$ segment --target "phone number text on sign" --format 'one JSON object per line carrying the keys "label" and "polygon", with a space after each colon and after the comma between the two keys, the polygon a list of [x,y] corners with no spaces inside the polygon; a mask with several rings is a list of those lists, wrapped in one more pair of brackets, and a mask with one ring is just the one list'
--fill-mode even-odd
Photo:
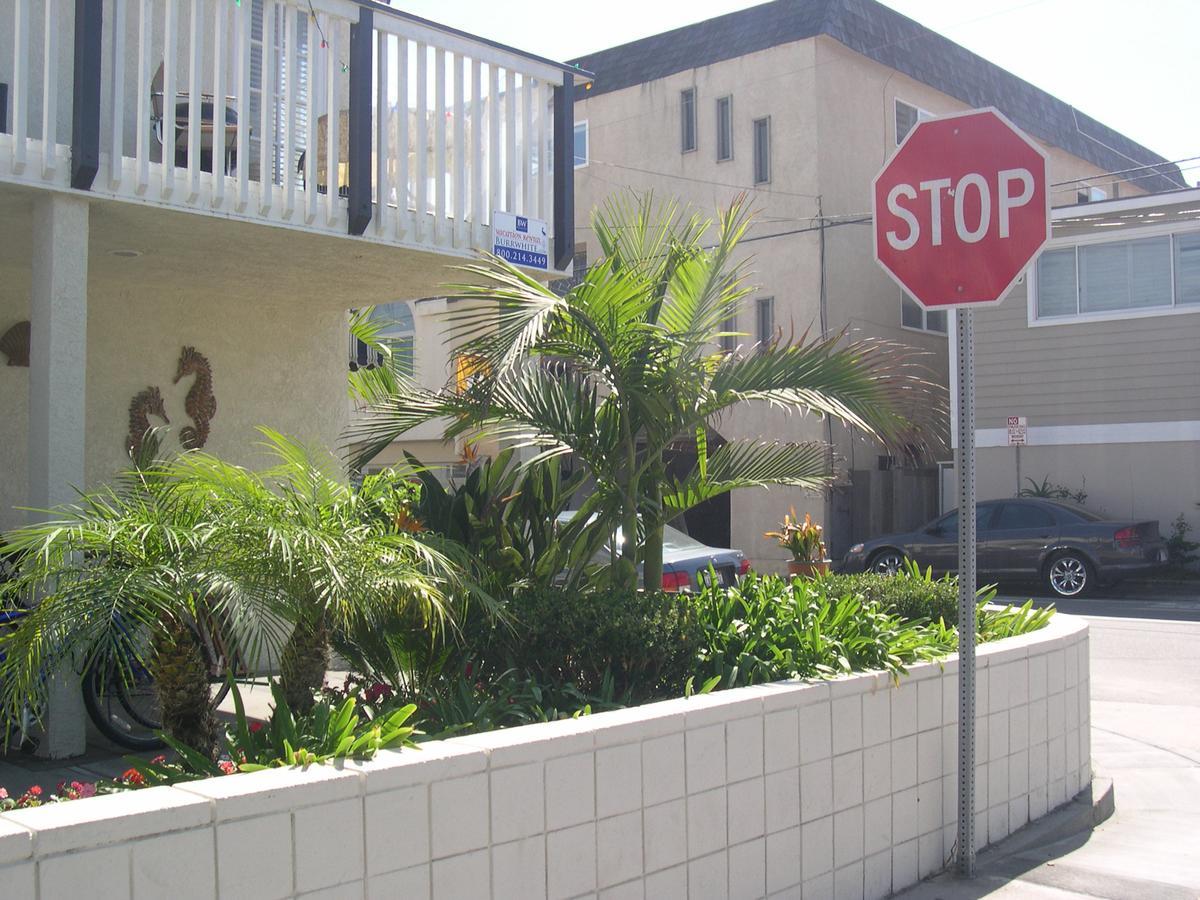
{"label": "phone number text on sign", "polygon": [[549,251],[548,225],[543,221],[509,213],[497,212],[493,214],[493,253],[514,264],[544,270],[548,269]]}

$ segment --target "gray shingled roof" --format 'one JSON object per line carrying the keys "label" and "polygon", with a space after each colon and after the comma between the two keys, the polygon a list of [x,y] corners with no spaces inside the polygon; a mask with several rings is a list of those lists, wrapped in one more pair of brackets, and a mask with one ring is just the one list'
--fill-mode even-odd
{"label": "gray shingled roof", "polygon": [[1149,191],[1172,190],[1187,185],[1177,167],[1160,156],[1049,94],[923,26],[873,0],[777,0],[570,60],[596,75],[590,91],[577,87],[577,99],[610,92],[824,33],[853,50],[967,103],[970,107],[995,106],[1028,133],[1113,173],[1152,163],[1156,168],[1128,178]]}

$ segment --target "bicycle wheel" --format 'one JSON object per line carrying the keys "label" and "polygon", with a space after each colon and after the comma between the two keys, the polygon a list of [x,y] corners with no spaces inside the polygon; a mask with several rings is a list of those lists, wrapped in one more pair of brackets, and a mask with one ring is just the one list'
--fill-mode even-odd
{"label": "bicycle wheel", "polygon": [[129,749],[141,751],[159,749],[165,745],[156,732],[161,728],[161,715],[156,691],[149,673],[137,674],[127,683],[111,664],[97,663],[86,674],[83,683],[83,699],[88,712],[98,730],[111,741]]}

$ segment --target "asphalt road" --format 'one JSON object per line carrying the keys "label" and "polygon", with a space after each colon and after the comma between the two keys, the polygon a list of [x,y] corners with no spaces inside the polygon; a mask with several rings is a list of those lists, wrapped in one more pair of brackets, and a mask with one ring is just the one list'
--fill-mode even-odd
{"label": "asphalt road", "polygon": [[1113,780],[1116,813],[1091,833],[993,859],[982,856],[980,876],[971,885],[946,877],[921,885],[901,896],[915,900],[951,900],[955,898],[1105,898],[1109,900],[1196,900],[1200,895],[1200,599],[1175,598],[1133,599],[1112,596],[1056,604],[1061,611],[1085,616],[1090,622],[1093,763],[1096,774]]}

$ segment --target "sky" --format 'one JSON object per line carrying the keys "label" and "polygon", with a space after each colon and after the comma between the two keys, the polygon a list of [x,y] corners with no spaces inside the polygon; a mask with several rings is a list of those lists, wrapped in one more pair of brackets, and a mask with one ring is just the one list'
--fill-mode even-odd
{"label": "sky", "polygon": [[[889,6],[1054,95],[1172,161],[1200,156],[1200,100],[1195,89],[1200,82],[1200,0],[881,0]],[[564,60],[756,4],[747,0],[603,0],[597,3],[567,3],[542,0],[393,0],[393,4],[417,15],[490,38],[534,54]],[[1189,184],[1200,180],[1200,158],[1180,165]]]}

